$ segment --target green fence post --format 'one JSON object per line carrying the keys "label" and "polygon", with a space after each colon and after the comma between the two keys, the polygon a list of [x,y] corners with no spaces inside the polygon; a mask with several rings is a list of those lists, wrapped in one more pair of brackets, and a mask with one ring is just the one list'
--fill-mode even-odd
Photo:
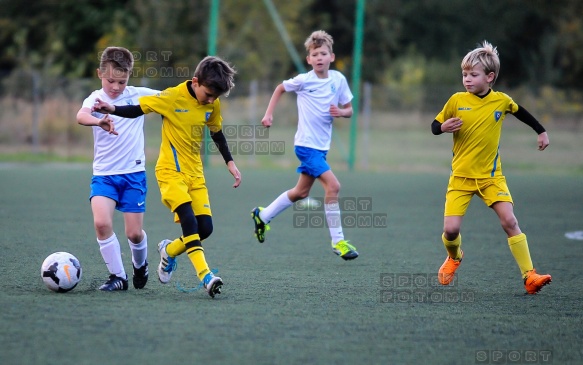
{"label": "green fence post", "polygon": [[352,103],[353,109],[353,114],[351,119],[350,138],[348,167],[351,172],[354,167],[356,150],[357,130],[360,95],[361,61],[363,36],[365,5],[365,0],[357,0],[356,9],[356,15],[354,37],[353,62],[352,77],[352,90],[354,90],[354,98]]}

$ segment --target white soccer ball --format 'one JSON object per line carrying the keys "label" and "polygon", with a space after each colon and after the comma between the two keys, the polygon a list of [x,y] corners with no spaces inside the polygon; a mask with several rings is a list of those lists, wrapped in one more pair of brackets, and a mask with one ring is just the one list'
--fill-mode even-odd
{"label": "white soccer ball", "polygon": [[41,269],[41,277],[47,288],[53,291],[61,293],[67,292],[75,288],[82,276],[82,269],[79,260],[73,255],[67,252],[55,252],[47,257],[42,264]]}
{"label": "white soccer ball", "polygon": [[309,197],[306,198],[297,202],[299,210],[308,210],[312,211],[316,210],[320,210],[322,206],[322,199],[317,199]]}

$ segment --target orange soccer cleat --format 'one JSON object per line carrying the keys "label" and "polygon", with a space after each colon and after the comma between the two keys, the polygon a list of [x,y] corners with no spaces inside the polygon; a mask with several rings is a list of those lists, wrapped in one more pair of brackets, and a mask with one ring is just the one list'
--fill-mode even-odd
{"label": "orange soccer cleat", "polygon": [[438,278],[439,282],[443,285],[448,285],[454,278],[455,271],[457,270],[463,258],[463,252],[462,250],[460,260],[455,260],[448,256],[445,261],[440,268],[438,272]]}
{"label": "orange soccer cleat", "polygon": [[542,275],[536,273],[535,268],[527,273],[527,275],[524,280],[525,287],[528,294],[535,294],[541,290],[543,286],[549,284],[552,280],[551,275],[547,274]]}

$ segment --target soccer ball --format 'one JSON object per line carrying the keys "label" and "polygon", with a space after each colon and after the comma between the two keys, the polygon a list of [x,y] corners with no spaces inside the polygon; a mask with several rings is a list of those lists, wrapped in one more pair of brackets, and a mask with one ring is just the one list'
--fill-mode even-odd
{"label": "soccer ball", "polygon": [[296,201],[297,207],[296,205],[297,210],[306,211],[310,211],[323,210],[322,208],[323,202],[323,198],[316,198],[308,197],[304,199],[297,202]]}
{"label": "soccer ball", "polygon": [[61,293],[67,292],[75,288],[82,276],[82,269],[79,260],[73,255],[67,252],[55,252],[47,257],[42,264],[41,269],[41,277],[47,288],[53,291]]}

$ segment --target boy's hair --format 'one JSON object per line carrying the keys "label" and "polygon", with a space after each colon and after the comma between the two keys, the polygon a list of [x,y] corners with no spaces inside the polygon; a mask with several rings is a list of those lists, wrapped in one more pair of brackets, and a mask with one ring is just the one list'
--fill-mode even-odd
{"label": "boy's hair", "polygon": [[311,49],[326,46],[329,48],[330,53],[334,52],[333,51],[333,44],[334,42],[332,36],[322,30],[318,30],[313,32],[306,40],[304,46],[309,53]]}
{"label": "boy's hair", "polygon": [[228,96],[230,92],[234,87],[234,76],[236,73],[235,69],[225,61],[218,57],[214,56],[206,56],[197,66],[194,73],[194,77],[198,78],[199,84],[209,88],[215,93],[221,95]]}
{"label": "boy's hair", "polygon": [[468,70],[478,65],[482,66],[486,74],[493,72],[495,75],[493,80],[490,84],[491,87],[495,82],[498,76],[500,68],[500,64],[499,55],[496,47],[485,40],[475,49],[469,52],[462,60],[461,65],[462,70]]}
{"label": "boy's hair", "polygon": [[134,58],[132,53],[128,49],[121,47],[107,47],[103,52],[101,56],[100,63],[100,68],[103,72],[109,63],[115,71],[122,72],[131,72],[133,68],[134,62]]}

